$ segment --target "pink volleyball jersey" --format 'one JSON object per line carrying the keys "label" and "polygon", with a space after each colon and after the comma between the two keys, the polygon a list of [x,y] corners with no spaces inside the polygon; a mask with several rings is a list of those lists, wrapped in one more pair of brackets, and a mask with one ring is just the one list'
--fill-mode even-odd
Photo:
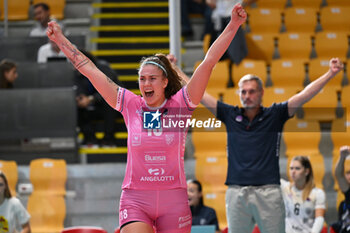
{"label": "pink volleyball jersey", "polygon": [[[159,107],[155,108],[148,107],[143,98],[123,88],[119,88],[116,109],[122,113],[128,132],[128,155],[126,171],[122,187],[124,189],[161,190],[165,189],[186,188],[186,180],[184,168],[184,155],[186,135],[188,128],[186,124],[191,118],[193,111],[196,106],[191,101],[188,95],[186,87],[184,87]],[[157,128],[149,128],[150,124],[155,124]]]}

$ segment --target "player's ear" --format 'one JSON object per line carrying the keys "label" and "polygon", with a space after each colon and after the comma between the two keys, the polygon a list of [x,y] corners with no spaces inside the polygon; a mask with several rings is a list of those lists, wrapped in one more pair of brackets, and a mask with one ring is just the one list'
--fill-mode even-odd
{"label": "player's ear", "polygon": [[307,177],[310,173],[310,169],[308,167],[305,172],[306,174]]}
{"label": "player's ear", "polygon": [[165,89],[167,86],[169,81],[168,78],[163,78],[163,88]]}

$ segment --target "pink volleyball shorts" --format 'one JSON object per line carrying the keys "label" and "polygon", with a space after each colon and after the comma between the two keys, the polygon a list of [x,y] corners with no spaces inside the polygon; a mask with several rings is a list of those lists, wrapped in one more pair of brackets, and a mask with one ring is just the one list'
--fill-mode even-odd
{"label": "pink volleyball shorts", "polygon": [[140,190],[124,189],[121,195],[119,211],[119,226],[123,227],[126,224],[137,221],[146,223],[153,227],[157,233],[188,233],[191,231],[192,219],[191,213],[188,202],[187,189],[155,190]]}

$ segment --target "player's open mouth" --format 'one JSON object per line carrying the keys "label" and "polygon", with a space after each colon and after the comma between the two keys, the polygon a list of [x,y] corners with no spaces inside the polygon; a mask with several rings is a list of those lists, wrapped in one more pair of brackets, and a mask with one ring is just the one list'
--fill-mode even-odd
{"label": "player's open mouth", "polygon": [[154,93],[154,91],[145,91],[145,96],[148,97],[152,97]]}

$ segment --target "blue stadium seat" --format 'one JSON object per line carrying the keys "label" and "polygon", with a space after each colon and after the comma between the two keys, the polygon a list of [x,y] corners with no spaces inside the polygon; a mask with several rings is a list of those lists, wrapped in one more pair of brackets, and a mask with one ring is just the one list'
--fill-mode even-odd
{"label": "blue stadium seat", "polygon": [[191,233],[215,233],[215,226],[213,225],[205,225],[201,226],[192,226]]}

